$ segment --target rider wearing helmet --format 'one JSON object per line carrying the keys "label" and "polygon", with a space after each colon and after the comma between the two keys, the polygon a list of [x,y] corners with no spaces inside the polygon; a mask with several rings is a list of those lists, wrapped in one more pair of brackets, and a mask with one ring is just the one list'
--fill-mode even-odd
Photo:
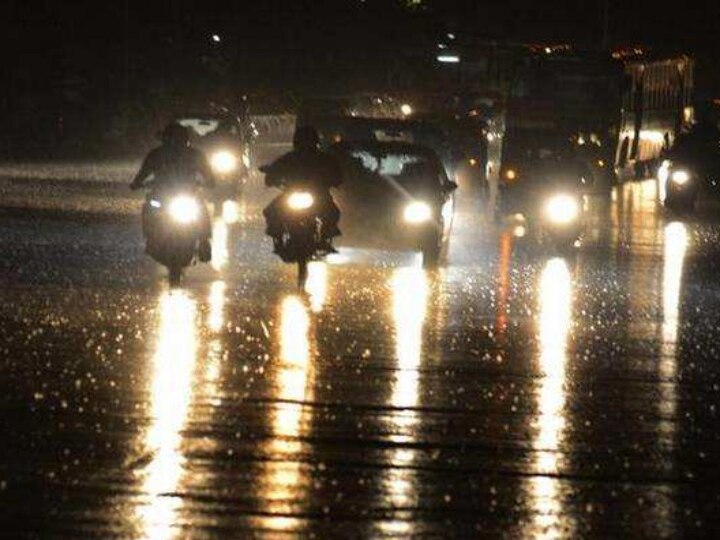
{"label": "rider wearing helmet", "polygon": [[[180,186],[184,185],[195,186],[199,182],[204,186],[211,189],[215,187],[215,179],[210,166],[204,154],[190,145],[189,131],[178,123],[172,123],[167,125],[161,134],[162,144],[150,152],[145,159],[140,170],[135,177],[130,186],[133,190],[140,189],[146,185],[146,181],[152,176],[152,186],[173,185]],[[200,258],[204,263],[211,259],[211,249],[210,244],[211,230],[210,217],[206,207],[202,204],[203,212],[203,229],[199,249]],[[143,226],[146,227],[146,216],[143,216]]]}
{"label": "rider wearing helmet", "polygon": [[[301,126],[296,129],[293,141],[293,150],[262,170],[266,173],[265,184],[269,187],[287,187],[300,186],[312,190],[318,203],[319,211],[323,218],[324,225],[323,229],[325,246],[328,251],[334,251],[330,241],[341,234],[338,227],[340,212],[332,197],[330,190],[340,185],[342,181],[340,169],[334,158],[319,149],[320,138],[317,131],[311,126]],[[263,211],[267,222],[267,234],[274,239],[276,250],[282,233],[280,196]]]}

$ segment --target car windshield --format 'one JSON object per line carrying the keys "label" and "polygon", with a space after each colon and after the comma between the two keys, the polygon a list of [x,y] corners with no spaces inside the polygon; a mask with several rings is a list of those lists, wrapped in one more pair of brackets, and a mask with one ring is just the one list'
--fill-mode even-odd
{"label": "car windshield", "polygon": [[367,172],[373,174],[388,177],[417,177],[418,175],[437,176],[437,164],[430,158],[426,155],[400,152],[401,153],[384,153],[374,152],[367,150],[356,150],[351,153],[351,158]]}
{"label": "car windshield", "polygon": [[220,120],[208,118],[181,118],[176,121],[181,125],[193,131],[195,135],[202,137],[206,136],[216,131],[220,125]]}

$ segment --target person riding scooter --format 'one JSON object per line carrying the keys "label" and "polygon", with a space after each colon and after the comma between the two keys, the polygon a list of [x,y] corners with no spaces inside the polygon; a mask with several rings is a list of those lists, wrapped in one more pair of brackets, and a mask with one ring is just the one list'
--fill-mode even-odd
{"label": "person riding scooter", "polygon": [[[190,146],[190,137],[186,128],[176,123],[171,123],[165,127],[161,135],[162,144],[150,152],[145,159],[140,170],[130,185],[131,189],[136,190],[145,187],[147,179],[152,177],[152,186],[156,188],[166,186],[197,186],[199,176],[204,186],[211,189],[216,185],[214,175],[205,155],[200,151]],[[208,262],[211,258],[211,225],[210,216],[204,203],[202,209],[202,234],[199,246],[199,257],[201,261]],[[143,230],[146,231],[147,223],[147,216],[143,213]]]}
{"label": "person riding scooter", "polygon": [[[334,158],[318,149],[320,142],[318,132],[310,126],[297,127],[293,142],[294,149],[271,164],[261,169],[266,174],[265,183],[267,187],[281,187],[285,188],[300,187],[311,190],[318,201],[319,213],[323,220],[324,249],[329,252],[333,252],[332,239],[341,234],[338,225],[340,217],[340,211],[334,201],[330,190],[342,184],[341,171]],[[276,253],[281,240],[283,215],[280,195],[263,210],[267,223],[267,234],[273,238]]]}

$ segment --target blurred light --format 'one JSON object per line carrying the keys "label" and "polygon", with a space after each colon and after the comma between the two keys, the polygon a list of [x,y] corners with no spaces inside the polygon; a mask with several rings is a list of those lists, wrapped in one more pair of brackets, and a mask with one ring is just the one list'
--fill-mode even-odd
{"label": "blurred light", "polygon": [[425,271],[419,268],[402,268],[395,271],[391,285],[393,293],[393,317],[395,324],[396,336],[396,354],[398,362],[396,382],[393,388],[392,398],[392,405],[396,407],[415,407],[418,400],[418,370],[421,362],[422,352],[422,331],[426,315],[429,287]]}
{"label": "blurred light", "polygon": [[292,192],[287,199],[287,203],[290,208],[294,210],[306,210],[313,206],[314,202],[314,198],[312,194],[308,192]]}
{"label": "blurred light", "polygon": [[154,208],[161,208],[162,205],[161,202],[154,199],[150,200],[150,206]]}
{"label": "blurred light", "polygon": [[213,169],[216,173],[223,174],[227,174],[236,170],[238,166],[238,157],[233,153],[226,150],[221,150],[213,153],[210,162]]}
{"label": "blurred light", "polygon": [[460,57],[457,55],[448,54],[445,54],[437,56],[437,61],[441,63],[460,63]]}
{"label": "blurred light", "polygon": [[327,281],[328,267],[326,262],[315,262],[309,263],[308,270],[308,278],[305,285],[305,290],[309,295],[311,310],[315,313],[321,312],[325,304],[327,296]]}
{"label": "blurred light", "polygon": [[533,518],[527,525],[531,529],[521,536],[529,538],[556,538],[572,529],[573,519],[565,510],[562,499],[561,480],[555,476],[560,473],[561,442],[566,426],[565,410],[566,396],[566,366],[568,358],[567,349],[572,320],[572,277],[565,261],[561,259],[551,259],[547,264],[541,276],[539,288],[539,336],[540,348],[539,365],[541,372],[540,387],[537,393],[537,424],[532,443],[533,455],[533,474],[529,479],[530,512]]}
{"label": "blurred light", "polygon": [[453,40],[457,39],[456,38],[456,35],[453,33],[448,33],[447,35],[448,39]]}
{"label": "blurred light", "polygon": [[674,343],[677,339],[681,286],[685,259],[689,243],[689,236],[685,224],[674,222],[667,225],[665,229],[665,240],[664,257],[665,261],[663,290],[664,312],[664,341]]}
{"label": "blurred light", "polygon": [[516,170],[513,169],[509,169],[505,172],[505,176],[504,174],[506,180],[511,182],[516,180],[520,177]]}
{"label": "blurred light", "polygon": [[678,170],[673,172],[671,177],[673,182],[678,185],[682,186],[686,184],[690,181],[690,176],[688,172],[684,170]]}
{"label": "blurred light", "polygon": [[604,160],[601,159],[597,161],[597,163],[598,167],[603,168],[604,168],[606,164]]}
{"label": "blurred light", "polygon": [[220,43],[222,40],[220,35],[218,34],[212,34],[211,38],[214,43]]}
{"label": "blurred light", "polygon": [[212,245],[212,255],[211,264],[214,269],[218,271],[225,267],[229,259],[228,242],[229,233],[227,223],[222,219],[216,219],[213,224]]}
{"label": "blurred light", "polygon": [[210,311],[209,309],[208,327],[214,332],[218,332],[223,329],[224,321],[224,309],[226,297],[226,292],[227,286],[225,282],[220,280],[212,282],[210,289],[209,302]]}
{"label": "blurred light", "polygon": [[577,201],[571,195],[556,195],[549,200],[546,206],[546,213],[547,217],[552,223],[561,224],[567,224],[576,220],[580,212],[580,207]]}
{"label": "blurred light", "polygon": [[473,158],[470,158],[469,163],[472,167],[474,167],[478,165],[478,163],[477,159]]}
{"label": "blurred light", "polygon": [[516,238],[523,238],[526,236],[527,232],[526,228],[524,226],[520,225],[514,228],[513,235]]}
{"label": "blurred light", "polygon": [[404,116],[409,116],[413,114],[413,107],[409,104],[406,103],[401,106],[401,111]]}
{"label": "blurred light", "polygon": [[311,479],[303,469],[302,452],[303,443],[301,439],[307,432],[311,417],[311,409],[304,407],[305,402],[312,399],[312,386],[310,378],[310,344],[309,339],[310,319],[304,303],[298,296],[288,296],[281,302],[279,323],[280,363],[272,372],[273,387],[271,396],[272,402],[269,422],[271,433],[267,446],[262,451],[272,459],[263,461],[258,485],[260,490],[259,497],[262,502],[262,516],[258,518],[258,526],[277,532],[298,531],[302,526],[302,521],[294,517],[298,510],[298,504],[306,498],[305,488]]}
{"label": "blurred light", "polygon": [[196,361],[197,341],[195,320],[197,304],[183,291],[174,291],[163,294],[160,303],[160,316],[159,339],[153,362],[153,370],[150,381],[150,411],[151,423],[144,436],[144,444],[151,459],[140,472],[143,478],[141,491],[149,496],[149,504],[137,510],[145,538],[170,538],[177,519],[176,514],[180,503],[178,497],[168,497],[167,493],[176,493],[183,470],[183,458],[181,450],[181,433],[186,422],[192,388],[192,377]]}
{"label": "blurred light", "polygon": [[415,201],[406,206],[403,214],[405,222],[412,224],[420,224],[428,222],[432,217],[432,209],[429,204],[419,201]]}
{"label": "blurred light", "polygon": [[238,203],[230,200],[225,200],[222,205],[222,219],[226,224],[231,225],[237,223],[240,219],[240,207]]}
{"label": "blurred light", "polygon": [[169,215],[177,222],[183,224],[188,224],[198,220],[200,213],[200,204],[196,198],[182,195],[172,199],[169,205]]}

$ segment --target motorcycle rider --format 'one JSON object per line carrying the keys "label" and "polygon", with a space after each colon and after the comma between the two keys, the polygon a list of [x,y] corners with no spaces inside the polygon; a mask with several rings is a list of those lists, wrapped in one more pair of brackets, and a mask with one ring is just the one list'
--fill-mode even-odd
{"label": "motorcycle rider", "polygon": [[[332,245],[332,239],[341,234],[338,225],[340,217],[340,211],[333,199],[330,190],[342,184],[341,171],[334,158],[319,149],[320,140],[317,130],[309,126],[301,126],[296,129],[293,142],[294,150],[262,169],[266,173],[265,181],[266,187],[300,187],[311,190],[315,197],[319,213],[323,220],[323,244],[320,248],[332,253],[336,251]],[[282,196],[278,196],[264,210],[267,226],[266,233],[273,238],[276,253],[281,242],[283,213]]]}
{"label": "motorcycle rider", "polygon": [[[190,135],[186,128],[177,123],[171,123],[166,126],[161,135],[162,144],[147,155],[140,170],[133,180],[130,186],[131,190],[137,190],[146,186],[146,181],[152,176],[152,187],[167,186],[188,186],[193,187],[197,184],[199,175],[204,186],[211,189],[215,187],[215,179],[211,168],[205,155],[190,145]],[[208,262],[211,258],[211,221],[206,205],[201,204],[201,234],[198,253],[201,262]],[[148,216],[143,212],[143,229],[146,233]]]}

